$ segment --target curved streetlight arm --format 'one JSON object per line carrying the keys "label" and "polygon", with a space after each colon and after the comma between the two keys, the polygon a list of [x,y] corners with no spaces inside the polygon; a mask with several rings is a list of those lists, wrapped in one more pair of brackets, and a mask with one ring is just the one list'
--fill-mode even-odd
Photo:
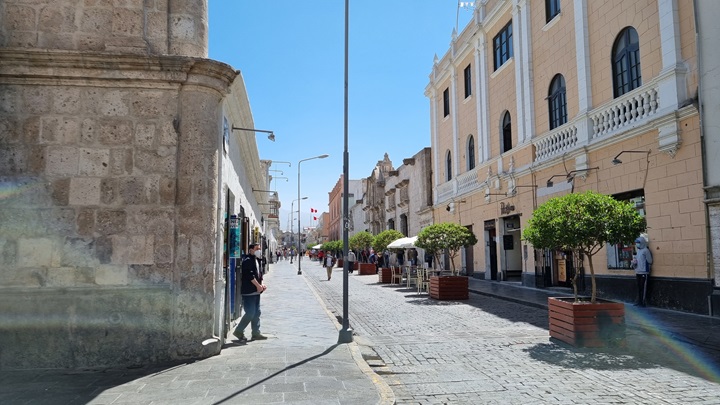
{"label": "curved streetlight arm", "polygon": [[300,215],[300,172],[300,164],[305,161],[316,159],[323,159],[328,157],[328,154],[323,154],[314,157],[303,159],[298,162],[298,194],[297,192],[298,198],[298,219],[297,217],[298,225],[298,239],[297,243],[298,263],[298,275],[302,275],[301,264],[301,243],[300,236],[301,238]]}

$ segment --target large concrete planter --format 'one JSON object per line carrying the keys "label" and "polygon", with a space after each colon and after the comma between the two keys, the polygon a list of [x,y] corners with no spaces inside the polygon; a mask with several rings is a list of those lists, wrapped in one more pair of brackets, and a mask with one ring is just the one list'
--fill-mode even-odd
{"label": "large concrete planter", "polygon": [[575,302],[574,298],[548,297],[548,308],[550,336],[576,347],[625,347],[625,311],[624,304],[598,299],[595,304],[591,304],[587,298],[583,301]]}
{"label": "large concrete planter", "polygon": [[359,263],[359,268],[358,266],[359,274],[362,275],[375,275],[376,273],[376,269],[375,264],[369,263]]}
{"label": "large concrete planter", "polygon": [[336,264],[336,265],[338,268],[342,268],[344,263],[344,260],[342,259],[337,259]]}
{"label": "large concrete planter", "polygon": [[439,300],[465,300],[469,298],[468,285],[468,278],[464,276],[431,276],[429,280],[429,294],[431,298]]}

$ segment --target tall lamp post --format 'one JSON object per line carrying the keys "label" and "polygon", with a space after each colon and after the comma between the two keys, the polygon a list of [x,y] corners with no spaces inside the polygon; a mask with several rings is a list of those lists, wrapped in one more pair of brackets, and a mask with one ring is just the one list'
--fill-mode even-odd
{"label": "tall lamp post", "polygon": [[290,227],[291,227],[290,232],[292,236],[293,234],[293,216],[295,215],[294,206],[294,202],[307,199],[308,198],[307,196],[299,199],[296,199],[291,202],[291,206]]}
{"label": "tall lamp post", "polygon": [[298,275],[302,275],[301,264],[301,241],[300,236],[301,238],[300,215],[300,172],[301,174],[300,168],[300,164],[305,161],[316,159],[323,159],[328,157],[328,154],[325,154],[317,156],[300,160],[298,163],[298,224],[298,239],[297,243],[298,263]]}
{"label": "tall lamp post", "polygon": [[348,73],[349,17],[349,0],[345,0],[345,20],[344,53],[344,141],[343,164],[343,256],[344,260],[343,271],[343,307],[342,326],[339,332],[338,339],[338,343],[349,343],[353,341],[353,332],[349,325],[348,294],[348,283],[349,263],[347,259],[349,248],[349,163],[348,140],[348,101],[349,77]]}

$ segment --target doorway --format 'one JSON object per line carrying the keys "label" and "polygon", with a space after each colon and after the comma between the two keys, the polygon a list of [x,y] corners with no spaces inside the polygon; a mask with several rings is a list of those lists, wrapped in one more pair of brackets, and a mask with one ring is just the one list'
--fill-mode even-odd
{"label": "doorway", "polygon": [[498,280],[498,263],[496,233],[495,220],[484,221],[485,239],[485,245],[486,269],[489,269],[490,273],[490,280]]}
{"label": "doorway", "polygon": [[[470,245],[463,248],[462,262],[462,266],[464,269],[465,275],[469,276],[473,276],[474,272],[474,253],[473,255],[474,245]],[[472,224],[465,227],[473,234]]]}
{"label": "doorway", "polygon": [[502,218],[503,229],[502,244],[502,267],[503,279],[506,281],[522,281],[522,271],[523,273],[520,231],[520,219],[518,215],[514,215],[508,217]]}

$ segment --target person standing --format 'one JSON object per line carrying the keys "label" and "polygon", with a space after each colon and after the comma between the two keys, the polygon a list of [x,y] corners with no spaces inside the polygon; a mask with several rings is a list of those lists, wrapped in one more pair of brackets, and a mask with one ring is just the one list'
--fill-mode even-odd
{"label": "person standing", "polygon": [[261,257],[261,252],[259,244],[251,244],[248,250],[248,254],[242,256],[241,273],[241,293],[243,310],[245,312],[239,323],[232,334],[241,342],[246,342],[247,338],[243,335],[245,329],[250,323],[252,332],[252,340],[264,340],[268,338],[260,333],[260,318],[261,314],[260,305],[260,294],[266,290],[266,286],[262,284],[262,276],[258,269],[258,261]]}
{"label": "person standing", "polygon": [[354,270],[354,266],[356,259],[356,257],[353,251],[349,249],[348,254],[348,259],[349,273],[351,273],[352,274]]}
{"label": "person standing", "polygon": [[646,306],[649,277],[651,270],[651,266],[653,262],[652,252],[648,248],[646,239],[642,236],[635,239],[635,245],[637,252],[636,256],[632,262],[632,266],[635,270],[638,290],[638,298],[635,305],[643,307]]}
{"label": "person standing", "polygon": [[327,251],[324,257],[324,267],[326,268],[328,280],[329,281],[331,280],[332,270],[335,263],[335,259],[330,251]]}

